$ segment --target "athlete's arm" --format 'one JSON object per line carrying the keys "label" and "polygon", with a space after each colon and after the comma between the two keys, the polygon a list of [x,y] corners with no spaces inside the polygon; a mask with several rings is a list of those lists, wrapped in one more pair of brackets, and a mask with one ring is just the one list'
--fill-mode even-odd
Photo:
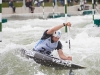
{"label": "athlete's arm", "polygon": [[72,57],[70,56],[65,56],[61,48],[60,50],[59,48],[58,53],[60,58],[64,60],[72,60]]}
{"label": "athlete's arm", "polygon": [[[58,25],[52,28],[47,31],[47,34],[53,34],[55,30],[56,31],[60,29],[60,28],[64,27],[64,24],[60,24],[62,25]],[[65,23],[65,26],[71,26],[71,24],[72,23],[69,22]]]}
{"label": "athlete's arm", "polygon": [[62,44],[59,40],[58,43],[58,45],[56,49],[58,50],[59,57],[64,60],[72,60],[72,57],[70,56],[65,56],[62,50]]}

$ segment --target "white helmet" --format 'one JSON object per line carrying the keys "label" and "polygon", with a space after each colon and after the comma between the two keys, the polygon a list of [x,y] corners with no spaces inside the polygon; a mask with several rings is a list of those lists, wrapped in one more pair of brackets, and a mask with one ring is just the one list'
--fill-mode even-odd
{"label": "white helmet", "polygon": [[60,38],[61,36],[61,31],[59,29],[57,32],[56,30],[53,34],[54,37]]}

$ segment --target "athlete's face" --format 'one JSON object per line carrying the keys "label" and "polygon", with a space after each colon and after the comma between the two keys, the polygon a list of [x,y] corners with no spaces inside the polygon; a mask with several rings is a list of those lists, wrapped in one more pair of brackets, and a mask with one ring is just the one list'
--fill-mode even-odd
{"label": "athlete's face", "polygon": [[57,37],[56,37],[53,36],[52,38],[54,42],[56,42],[60,39]]}

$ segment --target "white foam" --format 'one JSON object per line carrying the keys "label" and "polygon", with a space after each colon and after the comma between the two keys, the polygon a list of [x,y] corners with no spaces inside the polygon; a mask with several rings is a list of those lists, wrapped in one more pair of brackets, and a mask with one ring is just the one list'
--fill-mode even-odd
{"label": "white foam", "polygon": [[[69,49],[69,43],[65,43],[65,30],[64,26],[61,30],[62,32],[61,40],[63,47],[63,51],[65,55],[68,55],[70,51],[73,57],[74,62],[80,63],[79,62],[80,60],[81,64],[90,65],[88,62],[89,60],[92,64],[93,61],[99,61],[97,60],[91,60],[93,56],[94,57],[99,57],[100,49],[100,27],[93,27],[92,18],[92,16],[88,15],[90,16],[73,16],[67,19],[69,20],[66,21],[70,21],[72,24],[71,28],[70,29],[70,37],[71,49]],[[2,45],[0,42],[0,53],[3,53],[7,51],[14,50],[17,48],[20,48],[25,47],[29,49],[33,49],[34,45],[35,45],[36,41],[40,39],[44,31],[45,30],[53,26],[54,26],[64,23],[66,19],[62,17],[63,18],[53,19],[49,19],[45,20],[37,19],[21,20],[17,20],[9,21],[3,25],[3,40]],[[53,52],[54,56],[55,56],[59,57],[56,50]],[[45,75],[45,73],[39,72],[38,71],[36,75],[42,74],[40,75]],[[40,69],[35,69],[38,70]],[[94,62],[93,64],[95,64]],[[95,67],[97,67],[96,65]]]}

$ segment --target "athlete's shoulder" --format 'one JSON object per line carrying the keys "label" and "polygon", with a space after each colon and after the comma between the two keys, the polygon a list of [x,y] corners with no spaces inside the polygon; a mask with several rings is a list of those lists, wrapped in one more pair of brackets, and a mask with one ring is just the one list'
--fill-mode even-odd
{"label": "athlete's shoulder", "polygon": [[49,30],[45,30],[41,38],[42,39],[46,39],[52,36],[51,34],[47,34],[47,31]]}
{"label": "athlete's shoulder", "polygon": [[56,50],[62,49],[62,44],[59,40],[58,42],[58,45],[56,49],[58,49]]}
{"label": "athlete's shoulder", "polygon": [[58,41],[58,45],[61,45],[62,47],[62,45],[61,41]]}

